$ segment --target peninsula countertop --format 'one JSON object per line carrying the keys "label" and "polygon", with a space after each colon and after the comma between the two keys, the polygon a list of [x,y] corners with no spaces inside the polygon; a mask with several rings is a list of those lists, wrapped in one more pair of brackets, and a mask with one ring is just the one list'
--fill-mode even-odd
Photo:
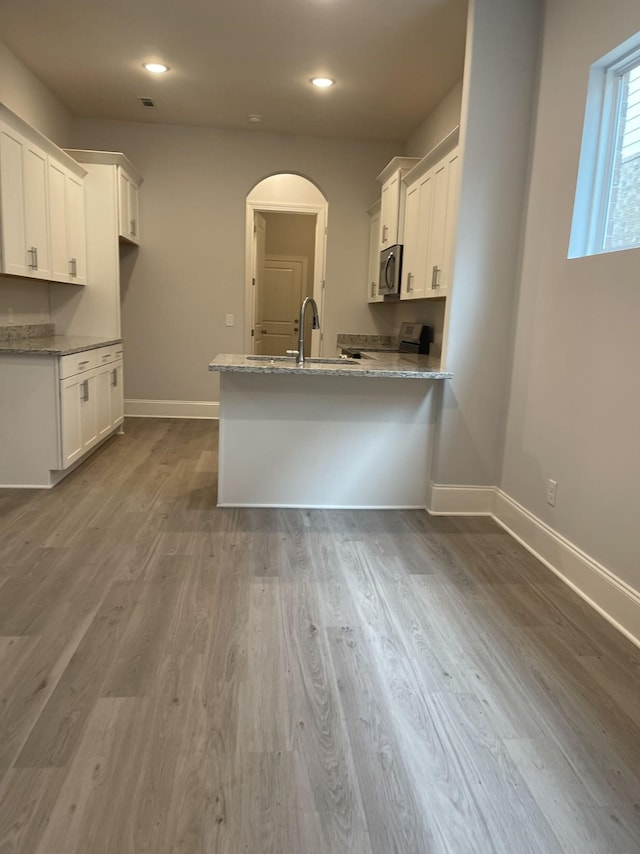
{"label": "peninsula countertop", "polygon": [[104,346],[109,346],[122,343],[123,338],[108,338],[96,336],[80,336],[49,335],[45,336],[16,338],[6,340],[0,340],[0,354],[12,354],[54,356],[62,356],[82,352]]}
{"label": "peninsula countertop", "polygon": [[321,358],[306,357],[303,366],[298,365],[294,357],[284,356],[260,356],[236,354],[219,354],[209,365],[209,371],[226,372],[307,375],[407,378],[412,379],[450,379],[454,373],[440,369],[440,358],[393,352],[372,352],[364,351],[361,359]]}

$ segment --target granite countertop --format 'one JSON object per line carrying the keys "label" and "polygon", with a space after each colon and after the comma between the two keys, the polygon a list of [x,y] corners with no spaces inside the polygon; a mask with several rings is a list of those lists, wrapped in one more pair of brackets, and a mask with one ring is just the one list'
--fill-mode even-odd
{"label": "granite countertop", "polygon": [[68,336],[52,335],[10,338],[5,340],[0,339],[0,354],[11,354],[61,356],[81,352],[99,347],[122,343],[123,338],[107,338],[95,336]]}
{"label": "granite countertop", "polygon": [[294,357],[262,356],[257,357],[231,354],[219,354],[209,365],[209,371],[226,372],[240,372],[282,374],[306,374],[340,376],[411,378],[420,379],[447,379],[452,377],[453,373],[440,370],[440,360],[434,357],[409,354],[365,351],[362,359],[347,359],[331,358],[316,360],[312,358],[306,359],[303,366],[298,366]]}

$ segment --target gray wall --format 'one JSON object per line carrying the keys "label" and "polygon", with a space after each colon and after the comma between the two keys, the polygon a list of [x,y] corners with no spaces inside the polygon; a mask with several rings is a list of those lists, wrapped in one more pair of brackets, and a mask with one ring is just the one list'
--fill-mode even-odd
{"label": "gray wall", "polygon": [[[599,0],[556,0],[547,4],[537,125],[527,219],[501,488],[531,512],[636,589],[640,590],[640,548],[638,544],[638,485],[640,481],[640,398],[638,392],[640,293],[640,250],[634,249],[567,261],[567,257],[589,68],[592,63],[639,30],[638,0],[621,0],[603,5]],[[556,508],[546,505],[546,478],[553,478],[559,483]]]}
{"label": "gray wall", "polygon": [[[244,352],[243,327],[245,272],[245,201],[248,192],[264,177],[279,172],[296,172],[314,181],[329,201],[324,328],[325,352],[334,352],[337,331],[375,331],[375,320],[364,299],[367,278],[368,232],[367,208],[380,190],[375,177],[397,150],[394,145],[247,132],[230,132],[213,129],[100,121],[76,120],[73,129],[74,147],[124,151],[143,175],[141,221],[142,243],[123,294],[123,330],[127,362],[125,389],[126,398],[162,400],[207,401],[218,400],[218,378],[207,370],[208,362],[219,352]],[[235,327],[226,328],[223,321],[227,313],[235,314]]]}
{"label": "gray wall", "polygon": [[451,297],[447,300],[445,341],[447,369],[454,372],[454,378],[445,385],[433,475],[435,484],[492,486],[500,477],[506,392],[510,374],[513,308],[515,304],[520,254],[523,208],[526,200],[527,176],[538,59],[539,0],[474,0],[470,5],[461,120],[461,143],[463,154],[458,230]]}

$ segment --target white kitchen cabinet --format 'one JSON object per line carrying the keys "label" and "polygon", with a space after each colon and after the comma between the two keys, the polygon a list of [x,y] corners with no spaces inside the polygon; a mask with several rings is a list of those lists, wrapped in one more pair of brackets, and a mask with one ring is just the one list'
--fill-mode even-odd
{"label": "white kitchen cabinet", "polygon": [[[123,412],[121,399],[122,377],[122,346],[98,348],[72,356],[60,358],[59,373],[60,377],[61,447],[62,469],[68,467],[106,437],[123,422]],[[120,396],[114,394],[114,385],[119,380]]]}
{"label": "white kitchen cabinet", "polygon": [[[51,288],[51,317],[57,328],[71,335],[93,335],[106,338],[121,337],[121,290],[120,286],[121,262],[125,261],[129,276],[137,251],[135,245],[122,238],[120,232],[119,180],[122,172],[132,176],[137,189],[143,181],[133,164],[120,152],[68,149],[67,153],[85,169],[84,188],[86,236],[89,285],[82,294],[82,299],[73,304],[61,288]],[[136,216],[136,229],[140,231]]]}
{"label": "white kitchen cabinet", "polygon": [[[0,240],[1,250],[0,273],[44,280],[84,283],[84,233],[82,183],[85,170],[52,143],[0,103]],[[72,215],[73,239],[69,242],[67,235],[69,229],[67,185],[72,183]],[[70,245],[75,255],[69,255]]]}
{"label": "white kitchen cabinet", "polygon": [[401,290],[401,300],[443,298],[447,294],[451,278],[456,236],[459,178],[459,149],[455,148],[433,164],[434,156],[429,156],[406,176],[407,191],[404,251]]}
{"label": "white kitchen cabinet", "polygon": [[86,242],[84,184],[83,179],[77,176],[62,164],[50,158],[48,166],[48,195],[51,255],[51,277],[52,281],[67,282],[82,285],[86,285]]}
{"label": "white kitchen cabinet", "polygon": [[118,164],[118,193],[119,215],[119,233],[120,237],[134,244],[139,244],[139,180],[129,171],[122,166]]}
{"label": "white kitchen cabinet", "polygon": [[25,136],[3,120],[0,124],[0,211],[2,231],[2,273],[44,279],[50,278],[50,254],[48,230],[47,171],[47,154]]}
{"label": "white kitchen cabinet", "polygon": [[369,255],[367,289],[367,299],[369,303],[384,302],[384,297],[378,293],[379,274],[380,266],[380,252],[379,248],[380,240],[380,231],[381,203],[378,201],[368,209],[369,219]]}
{"label": "white kitchen cabinet", "polygon": [[0,486],[53,486],[77,463],[109,436],[119,429],[123,420],[123,349],[121,343],[110,346],[103,346],[66,356],[0,353],[0,397],[3,407],[0,423]]}
{"label": "white kitchen cabinet", "polygon": [[60,381],[60,396],[62,456],[61,468],[65,469],[81,457],[98,442],[97,378],[94,372],[87,372]]}
{"label": "white kitchen cabinet", "polygon": [[381,195],[380,235],[379,244],[379,251],[398,243],[402,243],[404,215],[404,206],[405,188],[402,182],[402,177],[418,162],[420,158],[394,157],[376,179],[382,184]]}

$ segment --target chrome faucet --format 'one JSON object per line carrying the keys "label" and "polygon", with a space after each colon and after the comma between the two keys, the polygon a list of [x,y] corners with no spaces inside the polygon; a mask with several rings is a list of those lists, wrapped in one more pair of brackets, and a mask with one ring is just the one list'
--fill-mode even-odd
{"label": "chrome faucet", "polygon": [[313,312],[312,329],[320,329],[319,315],[317,305],[315,301],[312,297],[306,297],[301,304],[299,322],[299,335],[298,344],[297,365],[304,365],[304,325],[306,310],[310,304]]}

